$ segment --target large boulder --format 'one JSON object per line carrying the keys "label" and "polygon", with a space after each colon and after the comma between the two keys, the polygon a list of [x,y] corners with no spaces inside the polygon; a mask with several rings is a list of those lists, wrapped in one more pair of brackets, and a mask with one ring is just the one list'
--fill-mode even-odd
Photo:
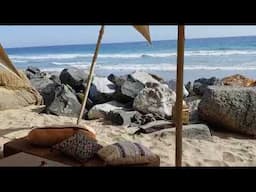
{"label": "large boulder", "polygon": [[70,86],[77,92],[83,91],[85,88],[85,84],[88,77],[88,74],[83,71],[83,70],[75,68],[68,68],[63,70],[62,70],[59,77],[62,84],[65,84]]}
{"label": "large boulder", "polygon": [[50,105],[54,99],[55,97],[55,91],[56,87],[60,84],[58,84],[51,80],[47,78],[31,78],[30,81],[32,85],[40,94],[43,98],[43,102],[46,107]]}
{"label": "large boulder", "polygon": [[54,114],[59,116],[63,116],[78,117],[79,113],[80,113],[81,105],[78,100],[74,92],[71,87],[67,86],[62,84],[62,85],[55,84],[55,88],[53,92],[54,94],[54,98],[52,102],[46,107],[46,112],[49,113]]}
{"label": "large boulder", "polygon": [[115,87],[115,85],[105,77],[96,77],[96,75],[93,79],[90,90],[89,94],[89,98],[94,102],[92,103],[99,104],[104,103],[112,100],[112,96],[113,96],[116,90]]}
{"label": "large boulder", "polygon": [[128,75],[122,76],[117,76],[113,74],[111,74],[108,77],[107,76],[108,80],[112,82],[116,87],[116,91],[113,95],[113,100],[123,103],[127,103],[130,102],[130,104],[133,100],[134,99],[128,96],[123,94],[121,90],[122,85],[127,81],[128,77]]}
{"label": "large boulder", "polygon": [[210,86],[206,91],[199,105],[198,110],[200,119],[204,120],[209,124],[213,125],[213,127],[251,135],[256,135],[256,88],[239,87],[223,86]]}
{"label": "large boulder", "polygon": [[208,79],[206,78],[201,78],[194,81],[193,86],[193,92],[197,95],[202,96],[207,88],[209,86],[218,85],[222,85],[221,81],[215,77],[212,77]]}
{"label": "large boulder", "polygon": [[150,74],[145,72],[140,71],[136,71],[133,73],[128,75],[126,81],[122,84],[121,89],[122,94],[132,98],[135,98],[138,94],[145,86],[146,83],[151,83],[160,84],[164,81],[162,79],[155,75]]}
{"label": "large boulder", "polygon": [[107,119],[107,114],[111,111],[120,109],[124,109],[125,106],[122,104],[115,101],[111,101],[103,104],[99,104],[94,106],[89,110],[88,115],[88,119],[98,119],[102,118]]}
{"label": "large boulder", "polygon": [[143,113],[151,113],[157,116],[164,118],[170,119],[172,115],[172,108],[175,103],[176,99],[176,95],[175,92],[165,86],[161,84],[155,83],[147,83],[145,88],[139,92],[135,99],[134,98],[133,108]]}
{"label": "large boulder", "polygon": [[[176,80],[171,80],[167,82],[169,88],[176,92]],[[183,96],[186,97],[190,94],[189,93],[185,86],[183,84]]]}

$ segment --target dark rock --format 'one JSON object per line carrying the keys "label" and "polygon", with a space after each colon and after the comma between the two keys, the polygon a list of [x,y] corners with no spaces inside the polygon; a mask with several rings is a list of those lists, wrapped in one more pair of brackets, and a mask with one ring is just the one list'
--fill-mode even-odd
{"label": "dark rock", "polygon": [[106,78],[104,77],[94,77],[93,81],[92,82],[89,94],[89,98],[96,104],[100,104],[113,100],[113,96],[116,91],[115,86],[113,83]]}
{"label": "dark rock", "polygon": [[208,86],[217,85],[222,85],[221,81],[215,77],[212,77],[208,79],[204,78],[201,78],[194,81],[193,88],[193,92],[198,95],[202,96],[207,88]]}
{"label": "dark rock", "polygon": [[65,84],[70,86],[77,92],[85,91],[84,90],[85,88],[84,84],[85,84],[88,77],[88,74],[83,71],[83,70],[75,68],[70,68],[62,70],[59,77],[62,84]]}
{"label": "dark rock", "polygon": [[40,94],[43,98],[43,102],[46,107],[50,105],[54,99],[54,93],[56,88],[59,84],[56,83],[49,79],[45,78],[31,78],[30,81],[32,85]]}
{"label": "dark rock", "polygon": [[29,66],[25,71],[25,73],[28,79],[39,78],[41,78],[45,76],[45,73],[42,73],[39,68],[33,67],[34,66]]}
{"label": "dark rock", "polygon": [[131,98],[134,99],[138,94],[145,86],[145,85],[140,82],[132,80],[128,80],[122,85],[121,89],[121,93],[126,96]]}
{"label": "dark rock", "polygon": [[150,122],[156,121],[158,119],[152,114],[142,114],[138,112],[131,118],[131,122],[136,125],[144,125]]}
{"label": "dark rock", "polygon": [[195,96],[196,95],[193,90],[193,86],[191,82],[189,81],[185,86],[185,87],[187,90],[189,94],[188,97],[193,96]]}
{"label": "dark rock", "polygon": [[167,84],[167,82],[161,77],[155,74],[149,73],[149,75],[150,75],[155,79],[161,83],[163,84]]}
{"label": "dark rock", "polygon": [[126,80],[123,84],[122,82],[121,90],[122,94],[132,98],[135,98],[138,94],[145,86],[146,83],[151,83],[162,84],[160,83],[164,81],[159,77],[155,75],[152,75],[148,73],[139,71],[137,71],[133,73],[128,75]]}
{"label": "dark rock", "polygon": [[170,119],[172,115],[172,108],[175,103],[176,99],[176,95],[175,92],[170,89],[162,84],[152,83],[147,83],[145,88],[141,91],[138,94],[134,100],[133,107],[134,109],[139,111],[145,114],[147,113],[151,113],[160,117]]}
{"label": "dark rock", "polygon": [[198,110],[200,119],[204,120],[215,128],[230,130],[231,131],[246,134],[255,136],[256,134],[256,88],[242,87],[220,86],[212,86],[208,87],[199,105]]}
{"label": "dark rock", "polygon": [[111,74],[107,77],[109,81],[110,81],[116,85],[116,87],[121,87],[127,79],[129,77],[127,75],[123,76],[117,76],[113,74]]}
{"label": "dark rock", "polygon": [[110,111],[107,115],[107,119],[111,121],[113,124],[118,125],[122,125],[126,126],[127,125],[131,125],[131,120],[137,112],[138,111],[133,111],[117,110],[112,110],[114,111]]}
{"label": "dark rock", "polygon": [[78,117],[79,113],[80,113],[81,105],[78,100],[74,92],[71,87],[64,85],[57,85],[54,91],[54,99],[48,107],[46,107],[46,112],[49,113],[61,116],[63,116]]}
{"label": "dark rock", "polygon": [[116,88],[116,92],[112,95],[113,100],[123,103],[133,102],[133,98],[132,98],[128,96],[123,94],[121,90],[122,85],[126,82],[128,77],[127,75],[125,76],[115,76],[114,74],[110,74],[108,77],[108,80],[115,84]]}
{"label": "dark rock", "polygon": [[[94,105],[94,103],[89,99],[91,98],[87,98],[86,106],[86,110],[87,108],[88,110],[92,108]],[[84,94],[82,93],[76,93],[76,95],[80,103],[82,104],[82,103],[84,99]]]}

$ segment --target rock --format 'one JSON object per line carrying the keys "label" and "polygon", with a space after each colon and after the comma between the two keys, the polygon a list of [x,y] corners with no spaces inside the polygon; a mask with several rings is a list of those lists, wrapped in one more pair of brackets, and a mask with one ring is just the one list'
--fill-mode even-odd
{"label": "rock", "polygon": [[114,125],[121,125],[126,126],[131,125],[131,120],[137,112],[138,111],[132,111],[118,110],[114,110],[107,113],[107,119],[111,121]]}
{"label": "rock", "polygon": [[229,76],[222,79],[221,81],[224,85],[237,86],[247,87],[256,86],[256,81],[252,79],[250,79],[244,76],[238,74],[234,74],[236,75]]}
{"label": "rock", "polygon": [[[204,124],[191,124],[189,125],[183,125],[182,130],[182,136],[191,139],[208,140],[212,140],[211,134],[210,130],[208,126]],[[155,137],[168,138],[172,135],[173,136],[175,136],[176,132],[176,129],[174,128],[169,128],[171,129],[166,129],[153,133],[152,133]]]}
{"label": "rock", "polygon": [[146,133],[150,133],[155,132],[160,130],[169,128],[174,127],[174,124],[171,122],[163,120],[160,120],[156,121],[150,122],[145,125],[139,127],[139,131],[138,129],[134,134]]}
{"label": "rock", "polygon": [[31,78],[30,81],[32,85],[40,94],[43,98],[44,105],[46,105],[46,107],[50,105],[54,99],[55,95],[55,90],[57,86],[59,86],[60,85],[56,83],[49,79],[45,78]]}
{"label": "rock", "polygon": [[217,85],[222,85],[221,81],[215,77],[212,77],[208,79],[204,78],[202,78],[195,80],[193,86],[193,90],[196,95],[198,95],[202,96],[207,88],[208,86]]}
{"label": "rock", "polygon": [[[176,80],[171,80],[167,82],[169,88],[176,92]],[[186,97],[190,94],[189,93],[185,87],[184,85],[183,88],[183,96]]]}
{"label": "rock", "polygon": [[196,95],[193,90],[193,86],[191,82],[189,81],[185,86],[185,87],[189,94],[188,96],[195,96]]}
{"label": "rock", "polygon": [[172,108],[175,103],[176,97],[176,96],[175,92],[165,86],[161,84],[153,83],[147,83],[145,88],[141,91],[139,93],[134,100],[133,106],[135,110],[137,110],[145,114],[146,113],[151,113],[160,117],[170,119],[172,115]]}
{"label": "rock", "polygon": [[121,93],[131,98],[135,98],[138,94],[145,86],[146,83],[152,83],[161,84],[161,80],[159,81],[160,78],[154,75],[153,76],[145,72],[137,71],[133,73],[128,75],[126,81],[122,84],[121,89]]}
{"label": "rock", "polygon": [[115,87],[115,85],[105,77],[97,77],[95,76],[92,82],[89,94],[89,98],[94,102],[92,103],[99,104],[104,103],[112,100],[112,96],[113,96],[116,90]]}
{"label": "rock", "polygon": [[190,122],[194,123],[198,123],[199,122],[198,111],[198,106],[201,100],[198,96],[190,96],[192,97],[188,97],[184,99],[189,109],[189,118]]}
{"label": "rock", "polygon": [[[86,106],[86,110],[87,108],[88,110],[92,108],[94,105],[94,103],[89,99],[91,98],[87,98]],[[78,100],[82,105],[82,103],[84,99],[84,94],[82,93],[76,93],[76,95],[78,99]]]}
{"label": "rock", "polygon": [[131,122],[134,124],[140,125],[144,125],[150,122],[155,121],[156,121],[156,119],[153,114],[144,114],[146,115],[139,113],[137,110],[137,113],[132,117]]}
{"label": "rock", "polygon": [[160,83],[159,79],[161,78],[155,75],[152,76],[151,74],[141,71],[135,71],[135,72],[129,75],[128,76],[134,80],[140,82],[145,85],[145,84],[149,82],[154,83]]}
{"label": "rock", "polygon": [[122,104],[115,101],[111,101],[103,104],[98,104],[94,106],[89,110],[88,115],[88,119],[97,119],[102,118],[106,119],[107,117],[107,113],[110,113],[108,112],[120,109],[124,109],[125,106]]}
{"label": "rock", "polygon": [[113,100],[123,103],[133,102],[133,98],[132,98],[128,96],[123,94],[121,90],[122,85],[126,82],[128,77],[127,75],[125,76],[115,76],[114,74],[110,74],[107,78],[108,78],[108,80],[115,84],[116,88],[116,92],[113,95]]}
{"label": "rock", "polygon": [[140,82],[135,81],[131,80],[127,80],[129,81],[124,81],[126,82],[122,85],[121,90],[121,92],[122,94],[131,98],[134,99],[138,94],[144,87],[144,85]]}
{"label": "rock", "polygon": [[210,86],[206,91],[199,105],[198,110],[200,119],[204,120],[209,124],[216,128],[229,130],[235,132],[251,135],[256,135],[256,88],[250,87],[242,87],[220,86]]}
{"label": "rock", "polygon": [[62,70],[59,77],[62,84],[65,84],[70,86],[77,92],[79,92],[84,91],[85,87],[84,85],[88,77],[88,74],[82,70],[81,69],[73,68],[69,68]]}
{"label": "rock", "polygon": [[32,66],[29,66],[25,71],[25,73],[28,79],[39,78],[41,78],[41,73],[40,69]]}
{"label": "rock", "polygon": [[107,77],[108,79],[108,80],[115,84],[117,87],[121,87],[127,79],[127,75],[123,76],[117,76],[113,74],[111,74]]}
{"label": "rock", "polygon": [[46,112],[60,116],[78,117],[79,113],[80,113],[81,105],[78,100],[74,92],[71,87],[67,86],[62,84],[63,85],[57,85],[54,91],[54,99],[48,107],[46,107]]}
{"label": "rock", "polygon": [[167,82],[161,77],[155,74],[149,73],[150,77],[151,76],[156,80],[163,84],[167,84]]}

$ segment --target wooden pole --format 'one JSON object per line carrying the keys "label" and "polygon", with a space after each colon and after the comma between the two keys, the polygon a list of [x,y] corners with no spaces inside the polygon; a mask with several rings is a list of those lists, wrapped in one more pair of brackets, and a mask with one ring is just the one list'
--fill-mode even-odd
{"label": "wooden pole", "polygon": [[176,153],[175,164],[178,168],[182,166],[182,118],[183,98],[183,79],[184,59],[184,46],[185,38],[184,25],[178,25],[178,33],[177,60],[177,74],[176,93],[176,123],[175,121],[176,127]]}
{"label": "wooden pole", "polygon": [[100,29],[97,42],[96,47],[92,61],[90,68],[89,74],[87,82],[87,85],[84,93],[84,97],[82,105],[79,116],[78,117],[77,121],[77,125],[79,124],[84,112],[84,111],[88,97],[89,92],[93,78],[94,68],[95,67],[98,54],[101,42],[104,32],[104,25],[102,25]]}

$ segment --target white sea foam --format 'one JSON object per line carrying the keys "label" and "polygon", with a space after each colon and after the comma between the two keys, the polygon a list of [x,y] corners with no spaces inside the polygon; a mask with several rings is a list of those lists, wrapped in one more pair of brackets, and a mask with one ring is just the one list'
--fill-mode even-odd
{"label": "white sea foam", "polygon": [[[92,58],[93,54],[43,54],[39,55],[10,55],[10,58],[16,60],[33,60],[52,59],[69,59],[84,58],[89,57],[87,58]],[[185,51],[185,56],[221,56],[240,55],[256,55],[256,51],[254,50],[203,50],[199,51]],[[128,53],[112,54],[99,54],[99,58],[128,58],[126,59],[133,58],[148,58],[146,57],[158,58],[171,57],[176,56],[176,52],[171,52],[170,50],[170,53],[140,53],[132,54]]]}
{"label": "white sea foam", "polygon": [[[176,71],[176,64],[161,63],[159,64],[124,64],[114,65],[102,64],[98,64],[96,65],[96,69],[103,70],[143,70],[162,71]],[[256,62],[255,65],[247,66],[240,66],[242,65],[236,66],[217,66],[199,65],[184,65],[184,69],[187,70],[256,70]],[[90,64],[78,64],[76,65],[71,65],[74,67],[85,69],[87,69],[89,65]]]}

